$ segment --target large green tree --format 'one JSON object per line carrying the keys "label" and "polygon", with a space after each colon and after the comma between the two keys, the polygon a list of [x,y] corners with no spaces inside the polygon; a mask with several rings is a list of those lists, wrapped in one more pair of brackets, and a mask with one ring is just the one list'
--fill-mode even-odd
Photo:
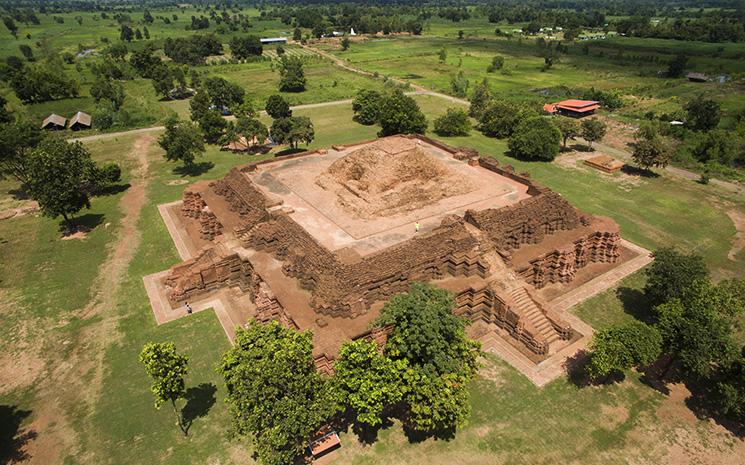
{"label": "large green tree", "polygon": [[152,378],[151,391],[155,398],[155,406],[158,410],[164,402],[170,401],[179,427],[186,436],[187,430],[183,422],[182,415],[176,405],[176,401],[184,397],[186,391],[184,378],[188,371],[188,357],[178,353],[174,344],[169,342],[165,343],[155,343],[151,342],[144,345],[138,360],[144,365],[146,373]]}
{"label": "large green tree", "polygon": [[658,305],[682,296],[684,290],[689,287],[697,280],[708,279],[709,272],[702,257],[695,253],[684,254],[673,248],[660,248],[653,253],[654,260],[650,266],[644,270],[647,280],[644,290],[646,296],[653,305]]}
{"label": "large green tree", "polygon": [[519,124],[510,138],[508,142],[509,149],[515,156],[528,159],[550,161],[554,159],[559,152],[561,139],[561,133],[551,120],[545,117],[538,116],[526,119]]}
{"label": "large green tree", "polygon": [[573,140],[581,134],[581,127],[579,123],[574,119],[567,117],[557,117],[554,121],[555,125],[557,126],[561,133],[563,142],[563,145],[566,149],[568,140]]}
{"label": "large green tree", "polygon": [[217,110],[209,110],[203,114],[198,123],[203,135],[205,142],[212,144],[218,143],[228,125],[228,123]]}
{"label": "large green tree", "polygon": [[101,100],[107,101],[112,109],[117,110],[122,106],[125,97],[123,85],[110,79],[105,76],[99,76],[90,88],[90,93],[96,102],[103,101]]}
{"label": "large green tree", "polygon": [[276,94],[270,96],[267,100],[265,107],[265,110],[269,116],[273,119],[286,118],[292,116],[292,110],[291,110],[288,102],[281,96]]}
{"label": "large green tree", "polygon": [[54,218],[63,216],[69,232],[74,228],[70,218],[84,208],[90,208],[89,194],[96,189],[98,178],[98,170],[86,148],[79,142],[69,143],[61,139],[53,138],[47,138],[37,147],[29,152],[28,159],[28,180],[27,185],[31,197],[38,202],[42,215]]}
{"label": "large green tree", "polygon": [[362,339],[345,343],[341,348],[338,360],[334,364],[335,371],[332,381],[340,403],[352,411],[358,423],[372,427],[379,427],[383,421],[382,416],[384,409],[401,401],[407,388],[403,383],[403,377],[408,369],[408,363],[404,358],[394,361],[379,352],[376,343]]}
{"label": "large green tree", "polygon": [[179,160],[183,162],[185,166],[190,167],[193,165],[196,156],[204,152],[204,146],[200,129],[193,123],[183,121],[179,121],[178,117],[174,115],[166,120],[165,127],[165,131],[159,139],[158,143],[165,152],[164,157],[170,161],[175,161]]}
{"label": "large green tree", "polygon": [[468,114],[464,108],[449,108],[444,114],[434,120],[433,124],[435,132],[441,136],[467,136],[471,129],[471,125]]}
{"label": "large green tree", "polygon": [[259,459],[265,465],[284,465],[291,464],[304,453],[314,433],[337,409],[331,393],[330,384],[324,381],[316,371],[312,356],[313,341],[311,332],[302,333],[282,327],[278,322],[259,324],[253,321],[244,329],[239,328],[236,333],[235,345],[223,355],[218,371],[224,378],[227,389],[227,400],[237,433],[252,435],[254,448]]}
{"label": "large green tree", "polygon": [[538,115],[533,111],[503,100],[492,100],[481,115],[479,128],[485,135],[490,137],[505,138],[510,137],[520,123],[524,120],[531,117]]}
{"label": "large green tree", "polygon": [[694,130],[705,131],[712,130],[718,126],[722,115],[721,104],[715,100],[709,99],[700,95],[685,104],[684,109],[687,114],[686,125]]}
{"label": "large green tree", "polygon": [[225,108],[229,109],[244,103],[245,92],[243,88],[220,77],[211,77],[204,80],[203,85],[210,99],[210,103],[219,109]]}
{"label": "large green tree", "polygon": [[370,125],[374,124],[378,121],[379,117],[380,108],[383,97],[381,93],[375,90],[361,89],[356,95],[352,103],[352,107],[354,114],[354,118],[359,124]]}
{"label": "large green tree", "polygon": [[294,116],[296,117],[282,118],[274,120],[270,131],[272,139],[277,143],[282,144],[287,144],[294,148],[300,143],[310,144],[313,140],[315,136],[313,124],[309,118],[304,116]]}
{"label": "large green tree", "polygon": [[253,35],[243,37],[235,36],[230,39],[229,44],[232,56],[238,59],[245,59],[254,56],[261,56],[263,52],[263,47],[258,37]]}
{"label": "large green tree", "polygon": [[393,325],[393,329],[384,347],[384,355],[394,361],[404,360],[410,368],[403,373],[403,386],[407,387],[403,399],[408,411],[405,421],[406,427],[419,432],[430,434],[440,431],[452,430],[463,424],[470,411],[467,387],[477,370],[478,343],[467,338],[465,331],[466,321],[452,314],[454,303],[452,295],[448,292],[423,283],[412,283],[409,293],[395,296],[385,304],[375,324],[381,326]]}
{"label": "large green tree", "polygon": [[0,179],[9,175],[25,186],[29,185],[30,177],[28,152],[39,145],[43,138],[43,134],[38,125],[26,119],[8,114],[7,119],[0,124]]}
{"label": "large green tree", "polygon": [[423,134],[427,128],[427,121],[425,116],[414,99],[405,95],[401,90],[397,89],[385,94],[380,106],[379,121],[381,128],[378,134],[380,136],[387,136],[397,134]]}
{"label": "large green tree", "polygon": [[662,348],[662,337],[656,328],[637,320],[633,320],[626,323],[599,330],[593,337],[590,347],[590,354],[587,369],[591,378],[596,379],[604,378],[613,373],[622,373],[634,367],[646,366],[654,362],[660,355]]}
{"label": "large green tree", "polygon": [[679,360],[684,370],[696,376],[706,377],[719,367],[729,365],[736,358],[738,350],[732,337],[734,318],[743,311],[745,304],[741,296],[733,295],[730,288],[714,285],[706,279],[699,279],[683,290],[679,299],[675,298],[655,308],[658,321],[657,326],[662,334],[666,351]]}
{"label": "large green tree", "polygon": [[298,57],[287,57],[283,56],[280,63],[280,73],[279,90],[285,92],[301,92],[305,90],[307,82],[304,72],[302,59]]}

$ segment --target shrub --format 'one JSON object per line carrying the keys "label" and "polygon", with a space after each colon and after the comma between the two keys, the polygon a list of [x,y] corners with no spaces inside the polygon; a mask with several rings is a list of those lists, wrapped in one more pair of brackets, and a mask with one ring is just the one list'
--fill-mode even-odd
{"label": "shrub", "polygon": [[517,127],[508,142],[509,148],[514,155],[530,159],[552,161],[559,152],[562,135],[560,131],[553,122],[544,117],[533,117],[522,121]]}

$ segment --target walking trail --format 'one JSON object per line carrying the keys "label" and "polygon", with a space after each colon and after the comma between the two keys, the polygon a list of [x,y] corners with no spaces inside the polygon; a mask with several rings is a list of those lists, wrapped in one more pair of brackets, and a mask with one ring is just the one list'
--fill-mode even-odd
{"label": "walking trail", "polygon": [[49,361],[50,371],[39,378],[37,408],[34,413],[35,419],[28,429],[38,432],[38,437],[28,445],[27,452],[31,463],[48,464],[61,462],[65,455],[76,454],[75,445],[80,443],[75,437],[75,432],[68,417],[69,413],[61,409],[61,405],[75,405],[85,413],[83,417],[88,418],[101,394],[106,348],[118,339],[118,329],[117,296],[129,265],[140,244],[140,233],[137,226],[141,210],[147,202],[145,186],[148,169],[148,153],[154,136],[145,134],[134,143],[129,156],[137,162],[137,167],[133,170],[129,187],[120,200],[120,207],[123,214],[116,235],[109,247],[107,256],[92,287],[93,298],[86,307],[75,312],[73,316],[88,322],[75,340],[66,342],[69,348],[61,359]]}

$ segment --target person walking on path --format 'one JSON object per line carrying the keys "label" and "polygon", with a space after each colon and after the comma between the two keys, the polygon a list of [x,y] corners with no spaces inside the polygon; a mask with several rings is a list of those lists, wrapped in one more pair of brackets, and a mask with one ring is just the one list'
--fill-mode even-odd
{"label": "person walking on path", "polygon": [[192,307],[187,303],[189,302],[185,302],[185,306],[187,311],[187,314],[192,314],[193,312]]}
{"label": "person walking on path", "polygon": [[415,222],[415,232],[417,232],[418,233],[420,229],[420,224],[417,220],[417,222]]}

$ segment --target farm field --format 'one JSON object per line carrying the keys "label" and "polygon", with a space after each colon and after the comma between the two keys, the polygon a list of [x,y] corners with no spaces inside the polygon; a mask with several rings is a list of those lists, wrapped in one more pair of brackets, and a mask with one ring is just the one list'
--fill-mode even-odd
{"label": "farm field", "polygon": [[[3,264],[17,271],[2,282],[3,340],[8,341],[2,355],[4,370],[24,369],[24,375],[3,386],[3,403],[18,406],[24,427],[44,432],[31,445],[34,454],[57,448],[77,463],[123,463],[133,456],[146,463],[250,463],[250,444],[226,438],[229,421],[223,400],[225,391],[214,370],[220,355],[229,345],[212,311],[156,327],[140,278],[179,261],[155,206],[179,198],[185,182],[221,177],[229,168],[250,158],[220,151],[211,146],[201,161],[212,164],[200,177],[180,176],[153,143],[155,134],[129,136],[87,143],[96,160],[118,160],[125,169],[125,181],[130,181],[137,167],[132,150],[146,148],[145,200],[137,218],[135,236],[120,237],[122,214],[120,200],[128,192],[96,198],[88,214],[96,227],[82,240],[58,241],[58,222],[32,216],[0,222]],[[682,457],[692,463],[733,463],[744,446],[711,420],[699,420],[685,405],[686,389],[677,384],[669,397],[649,388],[636,374],[612,386],[580,387],[564,377],[539,390],[506,363],[490,355],[471,389],[473,409],[469,424],[452,440],[408,444],[397,424],[383,430],[374,446],[357,445],[353,434],[343,434],[339,459],[346,463],[416,463],[421,456],[434,463],[481,463],[495,461],[514,463],[545,463],[578,460],[584,463],[660,463]],[[524,163],[505,156],[505,144],[473,133],[470,137],[442,139],[449,144],[470,146],[528,173],[590,213],[609,215],[620,224],[625,237],[650,249],[672,243],[703,253],[718,276],[741,276],[745,271],[745,259],[741,250],[732,261],[726,257],[736,233],[726,209],[743,209],[742,200],[714,192],[715,188],[666,177],[631,180],[561,163]],[[143,342],[170,340],[191,357],[188,402],[193,421],[189,437],[184,439],[173,425],[172,412],[153,410],[145,376],[136,359]],[[639,272],[622,283],[620,294],[610,290],[573,310],[596,328],[633,318],[633,297],[645,282]],[[378,128],[353,123],[350,105],[338,105],[322,111],[297,110],[312,117],[317,136],[311,148],[372,138]],[[119,263],[120,280],[102,302],[101,279],[124,242],[132,241],[128,259]],[[430,119],[449,107],[438,97],[415,97]],[[36,284],[40,278],[49,286],[42,292]],[[3,197],[13,187],[5,183]],[[91,341],[89,334],[105,335]],[[49,400],[58,399],[50,410]]]}

